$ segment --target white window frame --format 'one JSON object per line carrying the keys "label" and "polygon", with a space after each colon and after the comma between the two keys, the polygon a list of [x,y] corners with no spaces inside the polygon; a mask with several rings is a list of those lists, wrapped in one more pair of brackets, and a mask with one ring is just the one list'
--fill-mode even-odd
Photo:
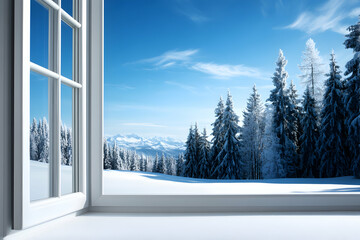
{"label": "white window frame", "polygon": [[103,109],[104,83],[103,79],[104,33],[104,0],[96,0],[91,3],[89,14],[91,19],[90,32],[91,43],[89,48],[92,56],[90,65],[90,79],[89,94],[91,97],[90,106],[91,112],[89,116],[91,120],[89,129],[91,172],[91,210],[96,211],[125,212],[224,212],[242,212],[285,211],[360,211],[360,194],[356,193],[346,194],[342,193],[326,194],[257,194],[247,195],[243,194],[233,195],[128,195],[103,195],[103,160],[102,156],[103,152]]}
{"label": "white window frame", "polygon": [[[74,5],[75,10],[73,17],[60,8],[61,0],[56,3],[51,0],[37,0],[43,5],[54,11],[49,11],[49,59],[49,70],[30,62],[30,0],[15,0],[14,71],[14,200],[14,229],[20,230],[82,209],[87,206],[86,185],[86,83],[86,0],[77,0]],[[30,70],[38,73],[49,78],[49,107],[50,137],[50,190],[51,198],[30,202],[30,176],[29,143],[30,117]],[[61,197],[60,144],[61,94],[61,83],[73,87],[73,110],[73,145],[74,150],[73,155],[75,160],[73,166],[73,188],[75,192]],[[75,29],[73,33],[73,81],[61,76],[61,20]]]}

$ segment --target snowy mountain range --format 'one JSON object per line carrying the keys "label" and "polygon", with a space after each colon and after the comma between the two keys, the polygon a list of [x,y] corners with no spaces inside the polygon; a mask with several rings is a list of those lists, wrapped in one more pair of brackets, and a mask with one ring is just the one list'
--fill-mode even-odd
{"label": "snowy mountain range", "polygon": [[184,153],[185,149],[185,143],[179,140],[167,137],[165,138],[161,137],[157,137],[147,138],[141,137],[135,134],[125,135],[121,135],[120,134],[113,136],[106,138],[109,144],[113,145],[116,140],[118,147],[127,149],[134,150],[138,153],[141,153],[150,156],[155,157],[157,153],[160,155],[163,153],[169,156],[176,156],[181,153]]}

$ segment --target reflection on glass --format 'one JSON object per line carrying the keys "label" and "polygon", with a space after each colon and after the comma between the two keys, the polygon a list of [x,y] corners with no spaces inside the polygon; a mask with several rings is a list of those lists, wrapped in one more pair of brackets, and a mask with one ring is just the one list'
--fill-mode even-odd
{"label": "reflection on glass", "polygon": [[30,120],[31,118],[30,127],[30,200],[33,201],[50,197],[49,184],[50,170],[49,163],[50,159],[49,152],[49,134],[48,113],[48,78],[33,72],[30,72]]}
{"label": "reflection on glass", "polygon": [[31,62],[33,62],[46,68],[48,68],[48,55],[49,21],[49,11],[43,6],[36,1],[35,0],[31,0],[31,6],[30,29],[30,58]]}
{"label": "reflection on glass", "polygon": [[62,0],[61,3],[61,8],[67,12],[70,16],[73,16],[73,0]]}
{"label": "reflection on glass", "polygon": [[61,29],[61,74],[66,77],[70,79],[73,79],[73,29],[68,25],[64,22],[62,22]]}
{"label": "reflection on glass", "polygon": [[62,84],[61,89],[61,119],[62,121],[60,138],[61,136],[61,195],[68,194],[74,192],[73,183],[73,150],[72,119],[72,88]]}

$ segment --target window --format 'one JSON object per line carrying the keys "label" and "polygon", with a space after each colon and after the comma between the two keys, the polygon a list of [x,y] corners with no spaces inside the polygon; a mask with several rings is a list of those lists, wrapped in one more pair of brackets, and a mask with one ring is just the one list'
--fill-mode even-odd
{"label": "window", "polygon": [[[192,112],[194,116],[205,115],[213,118],[204,124],[196,117],[187,120],[182,127],[186,131],[184,141],[187,135],[187,128],[197,121],[211,133],[210,124],[214,122],[213,113],[220,95],[226,98],[226,88],[231,88],[234,98],[235,111],[240,117],[252,90],[252,85],[247,84],[249,79],[258,81],[263,100],[267,99],[272,88],[271,78],[276,67],[273,63],[276,58],[276,53],[263,70],[257,67],[249,49],[251,36],[243,35],[228,28],[232,23],[233,18],[241,16],[228,7],[229,15],[215,11],[217,4],[210,4],[203,8],[226,20],[223,26],[207,18],[193,19],[184,13],[184,9],[198,13],[196,9],[183,6],[170,8],[171,3],[156,3],[149,5],[141,1],[137,4],[132,1],[112,2],[105,1],[105,7],[99,5],[92,16],[103,23],[93,28],[94,34],[105,35],[105,41],[97,36],[93,47],[104,48],[103,52],[96,52],[96,56],[104,56],[104,67],[102,61],[93,61],[92,69],[98,80],[105,73],[103,82],[91,82],[91,95],[96,104],[92,106],[92,120],[97,119],[91,127],[92,151],[92,206],[97,207],[117,207],[125,211],[133,211],[137,208],[146,211],[183,209],[210,210],[241,210],[320,209],[338,207],[336,200],[344,203],[343,207],[347,208],[352,205],[351,201],[357,199],[359,194],[352,186],[360,184],[356,179],[351,183],[328,185],[320,179],[311,179],[320,184],[305,184],[297,179],[261,181],[259,171],[252,171],[246,190],[233,181],[222,185],[215,180],[189,179],[162,175],[165,180],[174,184],[161,189],[167,183],[159,181],[159,174],[153,174],[151,169],[147,173],[117,172],[109,169],[114,168],[113,163],[106,162],[107,151],[114,161],[114,149],[124,147],[121,143],[131,143],[134,151],[127,151],[130,161],[134,158],[136,163],[133,169],[130,162],[126,163],[128,168],[123,170],[140,170],[144,153],[135,143],[143,144],[144,139],[130,134],[148,134],[147,129],[138,127],[158,127],[157,133],[165,133],[170,136],[176,133],[169,128],[161,129],[162,122],[151,122],[159,112],[153,109],[163,110],[166,104],[180,116],[176,120],[184,120],[183,116],[188,113],[175,103],[174,98],[189,101],[196,90],[202,95],[213,95],[214,89],[223,89],[222,92],[216,91],[216,96],[208,101],[209,110],[203,115],[204,108],[197,108],[198,112]],[[226,51],[220,58],[223,63],[215,63],[209,56],[222,54],[202,50],[206,47]],[[137,184],[132,185],[127,182],[132,175],[137,175]],[[178,187],[190,182],[199,184],[188,188]],[[235,44],[234,39],[245,42],[247,46]],[[253,64],[246,67],[241,60],[246,59]],[[161,70],[169,72],[166,79],[161,75]],[[119,99],[116,103],[109,104],[109,98]],[[152,167],[156,154],[148,162]],[[120,149],[118,159],[124,160]],[[236,63],[228,63],[232,58],[237,59]],[[241,25],[239,20],[239,24],[250,32],[249,26]],[[230,35],[234,38],[225,39],[224,34]],[[203,87],[211,83],[213,89]],[[121,136],[115,134],[130,130]],[[162,152],[158,152],[158,159],[160,162]],[[239,102],[244,105],[239,111]],[[194,101],[192,106],[196,107],[198,102]],[[98,160],[101,156],[106,158],[102,161]],[[100,124],[105,130],[97,128]],[[187,23],[175,25],[181,21]],[[119,12],[115,13],[116,4]],[[174,122],[164,121],[169,125]],[[237,48],[238,54],[232,50]],[[283,52],[278,55],[283,58]],[[181,69],[187,69],[187,74]],[[186,90],[187,94],[180,95]],[[116,117],[115,110],[119,113]],[[112,130],[116,128],[118,132]]]}
{"label": "window", "polygon": [[15,146],[15,229],[22,229],[62,215],[76,211],[83,208],[86,202],[85,182],[83,180],[85,176],[85,95],[85,23],[85,0],[60,0],[56,1],[44,0],[18,0],[16,4],[16,33],[15,74],[16,93],[15,108]]}

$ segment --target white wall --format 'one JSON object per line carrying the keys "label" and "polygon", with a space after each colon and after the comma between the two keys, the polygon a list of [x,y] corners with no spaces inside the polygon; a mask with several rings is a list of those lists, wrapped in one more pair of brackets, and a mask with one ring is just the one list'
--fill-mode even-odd
{"label": "white wall", "polygon": [[12,178],[13,172],[12,168],[13,158],[13,55],[14,25],[14,0],[0,0],[0,58],[1,56],[0,65],[0,146],[0,224],[0,240],[10,232],[12,225]]}

